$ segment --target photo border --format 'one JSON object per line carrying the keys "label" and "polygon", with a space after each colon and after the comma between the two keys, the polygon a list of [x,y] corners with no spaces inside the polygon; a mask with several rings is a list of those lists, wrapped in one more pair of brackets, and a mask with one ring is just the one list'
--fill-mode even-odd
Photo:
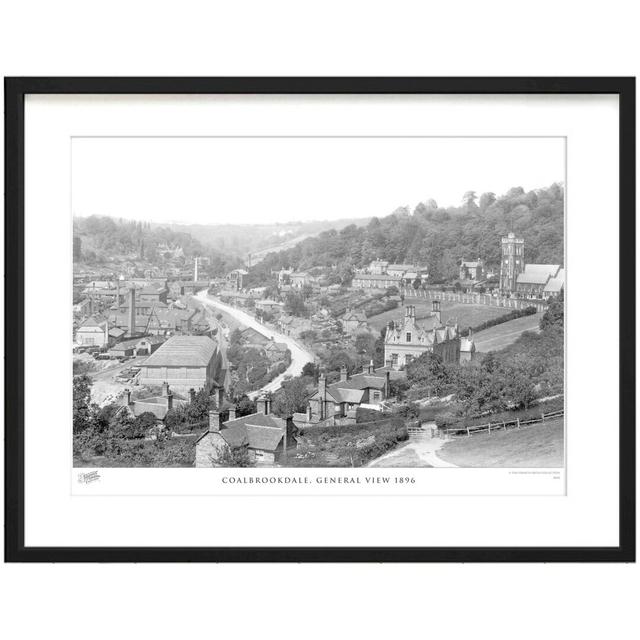
{"label": "photo border", "polygon": [[[219,78],[159,77],[31,77],[5,79],[5,562],[635,562],[635,202],[635,77],[476,77],[471,78],[387,77],[223,77]],[[26,94],[455,94],[616,94],[619,98],[620,303],[619,392],[619,545],[609,547],[26,547],[24,533],[25,500],[24,483],[24,255],[24,107]]]}

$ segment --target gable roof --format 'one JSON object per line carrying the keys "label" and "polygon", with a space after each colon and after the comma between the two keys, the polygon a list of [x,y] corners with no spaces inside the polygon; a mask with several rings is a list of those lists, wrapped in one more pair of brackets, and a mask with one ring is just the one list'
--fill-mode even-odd
{"label": "gable roof", "polygon": [[80,328],[89,328],[93,327],[97,328],[104,329],[106,324],[106,320],[95,316],[91,316],[82,323]]}
{"label": "gable roof", "polygon": [[[249,446],[250,448],[274,451],[278,448],[286,432],[286,420],[282,419],[270,414],[255,413],[223,423],[219,433],[231,447]],[[195,441],[198,442],[210,432],[205,432]]]}
{"label": "gable roof", "polygon": [[217,343],[206,336],[175,336],[170,338],[162,345],[144,362],[142,366],[207,366],[214,356],[217,349]]}
{"label": "gable roof", "polygon": [[517,283],[526,284],[546,284],[550,277],[555,277],[560,269],[560,265],[532,264],[527,264],[524,271],[517,276]]}
{"label": "gable roof", "polygon": [[556,276],[549,279],[544,289],[544,292],[553,293],[559,293],[564,286],[565,278],[565,269],[563,268],[558,271]]}

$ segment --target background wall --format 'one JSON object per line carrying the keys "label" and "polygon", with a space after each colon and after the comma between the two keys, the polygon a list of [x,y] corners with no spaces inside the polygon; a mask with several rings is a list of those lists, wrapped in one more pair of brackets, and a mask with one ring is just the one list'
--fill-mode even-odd
{"label": "background wall", "polygon": [[[220,2],[115,1],[93,4],[60,0],[56,2],[17,1],[0,9],[0,65],[5,75],[637,75],[640,59],[633,3],[623,1],[566,3],[543,0],[533,3],[495,2],[322,1]],[[538,638],[578,638],[625,637],[637,626],[637,599],[640,592],[640,573],[637,566],[479,566],[140,566],[3,566],[0,570],[0,600],[3,604],[3,621],[11,638],[44,637],[79,638],[221,636],[231,638],[250,636],[260,621],[260,634],[294,638],[359,637]]]}

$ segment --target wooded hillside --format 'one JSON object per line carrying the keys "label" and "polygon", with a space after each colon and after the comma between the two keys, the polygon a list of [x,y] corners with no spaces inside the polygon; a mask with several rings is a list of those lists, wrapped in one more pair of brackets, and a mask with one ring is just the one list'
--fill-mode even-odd
{"label": "wooded hillside", "polygon": [[462,205],[458,207],[440,208],[433,199],[419,204],[412,211],[403,206],[385,218],[372,218],[366,227],[347,226],[340,231],[330,230],[308,239],[288,250],[270,254],[258,265],[251,270],[252,282],[267,280],[271,270],[289,266],[301,270],[319,266],[337,266],[344,269],[364,267],[377,257],[395,263],[412,263],[428,267],[432,282],[456,277],[460,260],[481,258],[489,265],[498,265],[500,257],[500,237],[512,230],[525,240],[525,260],[529,263],[563,263],[564,227],[564,187],[558,183],[549,187],[526,192],[520,187],[510,189],[505,195],[498,197],[492,193],[485,193],[478,197],[475,192],[465,192]]}

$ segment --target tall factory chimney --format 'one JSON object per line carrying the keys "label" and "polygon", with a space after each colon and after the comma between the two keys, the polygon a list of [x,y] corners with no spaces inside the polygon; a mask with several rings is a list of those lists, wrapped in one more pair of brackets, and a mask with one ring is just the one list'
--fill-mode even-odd
{"label": "tall factory chimney", "polygon": [[135,287],[130,287],[129,292],[129,332],[131,338],[135,335],[136,326],[135,317]]}

